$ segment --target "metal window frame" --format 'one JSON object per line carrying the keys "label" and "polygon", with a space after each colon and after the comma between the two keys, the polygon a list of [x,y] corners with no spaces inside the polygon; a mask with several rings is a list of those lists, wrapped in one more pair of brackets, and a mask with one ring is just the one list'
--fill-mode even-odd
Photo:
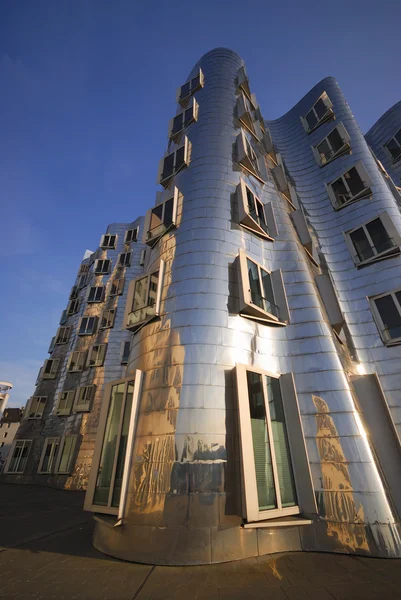
{"label": "metal window frame", "polygon": [[[96,275],[102,275],[109,274],[111,269],[111,260],[109,259],[97,259],[95,260],[94,273]],[[107,270],[101,269],[103,270],[99,270],[99,265],[101,263],[103,268],[105,262],[106,264],[107,262]]]}
{"label": "metal window frame", "polygon": [[[60,326],[57,331],[54,344],[57,345],[62,345],[68,343],[71,331],[71,327],[69,326]],[[61,341],[59,341],[60,336],[61,337]],[[60,335],[63,334],[62,336]]]}
{"label": "metal window frame", "polygon": [[[71,414],[75,398],[75,394],[76,390],[72,389],[70,390],[65,390],[61,391],[58,395],[57,402],[54,413],[57,416],[67,416]],[[67,394],[67,401],[63,399],[63,395]],[[62,408],[59,407],[62,402],[66,405]]]}
{"label": "metal window frame", "polygon": [[[73,350],[70,354],[68,359],[67,366],[67,372],[73,373],[74,372],[79,372],[83,371],[85,366],[86,360],[86,350]],[[81,368],[78,369],[74,368],[75,369],[70,369],[70,367],[72,360],[74,354],[78,354],[79,356],[77,363]],[[83,356],[82,360],[81,356]]]}
{"label": "metal window frame", "polygon": [[[349,250],[353,260],[357,266],[363,266],[375,262],[384,258],[389,258],[397,254],[397,248],[400,252],[401,241],[401,237],[386,210],[385,212],[380,213],[354,228],[343,233]],[[377,252],[376,248],[370,235],[367,229],[367,225],[368,225],[379,218],[389,237],[395,243],[392,247],[381,252]],[[370,246],[375,255],[368,259],[360,260],[350,234],[362,228]]]}
{"label": "metal window frame", "polygon": [[[39,420],[43,418],[44,411],[47,403],[47,396],[39,396],[34,395],[30,399],[24,412],[24,418],[28,420]],[[30,411],[31,412],[34,401],[36,402],[36,409],[39,405],[43,406],[41,414],[36,410],[34,416],[29,416]],[[40,400],[44,400],[44,402],[40,402]]]}
{"label": "metal window frame", "polygon": [[[277,228],[271,203],[264,204],[260,199],[246,183],[242,177],[236,191],[239,213],[239,221],[242,226],[255,233],[259,236],[269,241],[274,241],[274,237],[277,236]],[[254,198],[254,203],[259,202],[262,207],[265,220],[266,227],[268,227],[270,235],[267,234],[255,219],[251,215],[248,210],[247,190],[249,190]],[[269,219],[266,214],[266,208],[269,213]]]}
{"label": "metal window frame", "polygon": [[[300,117],[302,124],[306,132],[310,133],[316,130],[320,125],[334,117],[335,120],[335,114],[333,109],[333,105],[326,91],[324,91],[314,103],[310,109],[304,115]],[[319,119],[315,108],[316,104],[322,99],[327,109],[325,115]],[[312,109],[317,119],[317,124],[312,128],[310,129],[306,119],[307,115],[312,111]]]}
{"label": "metal window frame", "polygon": [[[78,325],[77,334],[78,336],[89,335],[93,335],[96,333],[98,321],[98,316],[94,315],[88,315],[80,318]],[[94,319],[93,329],[89,332],[87,331],[87,327],[86,327],[84,332],[80,332],[82,323],[84,319],[88,319],[88,324],[90,319]]]}
{"label": "metal window frame", "polygon": [[[54,379],[56,376],[58,369],[60,361],[60,359],[56,358],[52,359],[45,359],[43,367],[43,371],[41,375],[42,379]],[[52,364],[50,370],[50,372],[46,373],[46,368],[49,362],[53,363]]]}
{"label": "metal window frame", "polygon": [[[356,201],[369,198],[372,194],[372,181],[362,161],[360,160],[348,167],[328,183],[325,183],[326,189],[334,209],[338,211],[342,209]],[[354,168],[357,170],[358,175],[365,186],[362,190],[352,197],[346,202],[342,204],[339,204],[334,192],[332,185],[340,179],[341,179],[349,193],[352,193],[345,178],[346,174]]]}
{"label": "metal window frame", "polygon": [[[160,162],[159,167],[159,175],[157,183],[160,183],[163,187],[167,187],[169,183],[181,169],[188,166],[189,162],[189,139],[185,134],[183,142],[172,152],[169,152],[164,155]],[[163,178],[164,162],[170,155],[174,155],[173,168],[172,173],[167,176]],[[178,169],[176,162],[177,153],[180,149],[184,148],[184,156],[183,163]]]}
{"label": "metal window frame", "polygon": [[[111,308],[105,309],[102,312],[100,319],[100,323],[99,330],[104,330],[110,328],[114,326],[117,310],[116,306]],[[103,323],[103,319],[106,319],[106,323],[104,326]],[[106,318],[106,316],[108,312],[108,316]],[[112,318],[110,320],[110,314]]]}
{"label": "metal window frame", "polygon": [[[61,438],[56,460],[54,472],[58,474],[70,474],[73,469],[73,463],[75,463],[76,454],[77,450],[77,445],[79,434],[70,434],[64,432]],[[68,462],[66,470],[60,470],[60,466],[64,451],[66,439],[70,437],[74,439],[72,448],[70,454],[69,462]]]}
{"label": "metal window frame", "polygon": [[[8,455],[4,468],[4,473],[18,474],[22,474],[25,470],[17,470],[9,471],[9,466],[12,460],[14,452],[16,447],[19,443],[23,442],[22,450],[24,449],[26,444],[29,443],[29,447],[26,461],[26,465],[28,462],[33,443],[33,439],[16,439],[18,440],[13,440],[13,442]],[[22,451],[18,461],[18,468],[20,466]]]}
{"label": "metal window frame", "polygon": [[[198,121],[199,108],[199,104],[193,96],[191,103],[187,106],[183,107],[169,122],[168,129],[168,136],[172,141],[176,140],[187,127],[194,122]],[[182,117],[182,125],[180,129],[181,130],[173,131],[174,123],[175,119],[181,115]],[[185,119],[184,117],[186,112],[191,109],[192,107],[192,116],[190,122],[185,126]]]}
{"label": "metal window frame", "polygon": [[381,338],[383,342],[386,346],[392,346],[401,344],[401,336],[397,338],[390,338],[386,331],[385,327],[375,301],[380,298],[388,296],[392,297],[394,304],[399,314],[400,318],[400,325],[401,323],[401,306],[395,295],[397,292],[401,292],[401,288],[397,288],[390,291],[375,295],[367,298],[370,306],[373,317]]}
{"label": "metal window frame", "polygon": [[[200,67],[197,75],[188,80],[177,89],[176,96],[176,100],[182,107],[187,103],[189,98],[198,90],[204,87],[204,73]],[[189,82],[189,92],[185,96],[181,98],[181,91],[184,86],[188,84]],[[196,85],[192,85],[193,81],[198,78],[199,76],[199,81]]]}
{"label": "metal window frame", "polygon": [[[98,367],[103,366],[105,359],[107,351],[107,343],[97,343],[91,345],[88,350],[87,363],[88,368],[94,367]],[[96,347],[98,348],[95,364],[91,364],[92,356]],[[99,357],[100,354],[100,359]]]}
{"label": "metal window frame", "polygon": [[[99,244],[102,249],[115,249],[117,245],[118,234],[114,234],[106,233],[108,234],[103,234],[101,238],[100,244]],[[110,237],[114,237],[114,243],[113,245],[107,244],[106,246],[105,242],[105,239],[108,238],[112,238]]]}
{"label": "metal window frame", "polygon": [[[314,146],[312,146],[312,150],[314,154],[317,163],[322,167],[326,166],[329,163],[342,155],[351,151],[351,147],[350,143],[351,139],[343,123],[339,122],[336,126],[332,128],[330,132],[318,143]],[[322,162],[318,148],[325,140],[333,154],[329,159]],[[341,138],[343,143],[340,149],[334,151],[331,143],[329,137],[336,129]]]}
{"label": "metal window frame", "polygon": [[[117,263],[119,267],[129,267],[131,266],[131,262],[132,252],[130,249],[129,251],[120,253],[118,256],[118,260]],[[124,261],[121,260],[124,255]],[[126,258],[128,257],[128,263],[126,259]]]}
{"label": "metal window frame", "polygon": [[[395,164],[401,160],[401,143],[397,140],[395,136],[401,133],[401,129],[399,129],[383,146],[389,158],[392,162],[392,164]],[[388,147],[388,145],[393,139],[398,145],[400,149],[400,154],[399,156],[395,158],[392,154]]]}
{"label": "metal window frame", "polygon": [[[177,221],[178,204],[179,190],[175,185],[171,194],[169,194],[167,198],[157,204],[147,211],[145,219],[145,228],[144,226],[145,237],[143,241],[152,248],[158,241],[162,237],[172,228],[177,226]],[[162,220],[164,225],[165,209],[166,203],[171,200],[173,200],[172,223],[162,231],[157,234],[150,236],[150,227],[152,214],[153,210],[159,206],[162,206]]]}
{"label": "metal window frame", "polygon": [[[160,316],[161,304],[161,297],[163,286],[165,271],[165,261],[161,259],[159,263],[149,273],[143,274],[132,280],[129,285],[126,306],[125,304],[124,323],[124,327],[129,330],[135,333],[144,326]],[[151,280],[151,276],[158,271],[159,275],[157,286],[155,309],[155,314],[141,321],[129,326],[128,323],[129,314],[133,311],[133,303],[135,286],[138,281],[147,277],[147,288],[146,297],[149,298],[149,293]]]}
{"label": "metal window frame", "polygon": [[[79,387],[76,394],[73,408],[74,412],[90,412],[92,405],[96,392],[97,386],[94,384],[90,384],[88,385],[84,385]],[[85,402],[83,402],[83,397],[85,394],[84,390],[90,390],[89,398],[85,398]]]}
{"label": "metal window frame", "polygon": [[[48,474],[48,475],[53,473],[56,462],[58,450],[60,442],[60,437],[46,437],[45,440],[40,459],[37,472],[39,474]],[[52,444],[51,455],[50,453],[51,459],[51,469],[46,471],[42,470],[43,463],[45,455],[46,449],[50,442]]]}
{"label": "metal window frame", "polygon": [[[124,294],[123,293],[125,282],[125,277],[120,277],[116,279],[114,279],[111,283],[109,297],[113,297]],[[116,288],[116,292],[114,294],[112,290],[113,286],[113,284]],[[115,284],[118,282],[118,285]]]}
{"label": "metal window frame", "polygon": [[[129,244],[137,241],[139,233],[139,226],[137,226],[137,227],[133,229],[129,229],[125,231],[124,239],[124,243],[127,244]],[[136,238],[132,238],[129,240],[127,239],[130,232],[136,232],[135,237]]]}

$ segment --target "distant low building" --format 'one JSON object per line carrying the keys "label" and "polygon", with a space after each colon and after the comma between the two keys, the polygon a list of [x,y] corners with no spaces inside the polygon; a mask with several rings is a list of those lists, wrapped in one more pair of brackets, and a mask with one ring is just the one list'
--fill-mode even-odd
{"label": "distant low building", "polygon": [[0,421],[0,472],[2,471],[8,455],[21,421],[23,413],[23,409],[17,408],[6,408]]}

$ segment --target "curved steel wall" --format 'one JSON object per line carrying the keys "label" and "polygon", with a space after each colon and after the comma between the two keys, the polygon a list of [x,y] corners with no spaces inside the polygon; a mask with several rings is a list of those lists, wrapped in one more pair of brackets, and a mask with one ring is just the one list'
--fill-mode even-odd
{"label": "curved steel wall", "polygon": [[[123,527],[110,528],[97,521],[94,542],[98,549],[123,559],[160,564],[193,564],[232,560],[275,551],[301,549],[393,555],[398,551],[394,518],[355,407],[345,371],[343,352],[337,345],[314,284],[314,272],[292,226],[289,207],[278,192],[271,175],[265,187],[239,169],[233,151],[240,126],[235,118],[237,70],[244,64],[234,52],[220,48],[207,53],[194,68],[190,76],[201,66],[205,76],[205,87],[196,93],[200,118],[185,131],[192,145],[191,163],[175,177],[174,182],[181,194],[178,229],[169,232],[153,250],[146,268],[161,257],[167,263],[160,320],[147,325],[135,334],[128,371],[144,370],[144,383],[140,405],[129,494]],[[386,269],[372,265],[367,273],[377,272],[376,284],[368,283],[364,272],[357,273],[339,232],[343,226],[371,213],[376,203],[363,201],[335,214],[323,186],[323,181],[361,154],[375,182],[375,193],[381,206],[394,213],[392,201],[355,122],[335,82],[330,79],[318,85],[288,115],[270,125],[274,140],[286,163],[316,229],[340,295],[340,299],[364,362],[371,358],[369,345],[387,355],[362,298],[387,280],[389,269],[397,270],[399,258],[385,261]],[[319,512],[312,526],[243,529],[240,504],[240,454],[233,370],[236,363],[254,365],[269,371],[294,374]],[[269,270],[282,269],[292,323],[282,328],[267,327],[237,315],[233,308],[238,291],[233,264],[240,247]],[[323,172],[315,163],[310,146],[330,124],[308,137],[299,120],[325,87],[356,143],[352,158],[344,157]],[[280,236],[272,243],[261,240],[237,224],[231,199],[242,176],[265,202],[272,202]],[[329,447],[337,459],[328,458],[323,451]]]}
{"label": "curved steel wall", "polygon": [[382,163],[392,178],[395,184],[399,187],[401,186],[401,159],[394,163],[384,146],[401,128],[401,101],[399,101],[388,110],[378,120],[367,133],[365,137],[367,142],[377,157]]}

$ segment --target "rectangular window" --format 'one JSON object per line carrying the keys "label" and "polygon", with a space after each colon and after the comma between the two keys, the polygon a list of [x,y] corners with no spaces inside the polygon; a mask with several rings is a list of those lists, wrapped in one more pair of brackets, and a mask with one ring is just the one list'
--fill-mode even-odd
{"label": "rectangular window", "polygon": [[131,344],[130,341],[125,341],[127,342],[122,342],[122,349],[121,364],[125,365],[128,363],[130,351]]}
{"label": "rectangular window", "polygon": [[118,261],[118,265],[121,267],[129,267],[131,264],[131,258],[132,252],[125,252],[127,253],[123,253],[119,254]]}
{"label": "rectangular window", "polygon": [[74,299],[72,299],[68,304],[67,309],[67,313],[68,315],[72,315],[77,313],[79,309],[79,306],[80,302],[78,298]]}
{"label": "rectangular window", "polygon": [[331,201],[335,209],[338,210],[356,200],[367,197],[371,195],[371,187],[372,183],[368,174],[361,161],[358,161],[355,165],[344,173],[338,178],[326,186]]}
{"label": "rectangular window", "polygon": [[72,300],[76,299],[78,296],[78,286],[72,286],[70,294],[69,299]]}
{"label": "rectangular window", "polygon": [[173,196],[163,201],[147,212],[145,221],[146,243],[152,247],[156,244],[156,243],[170,228],[176,224],[178,197],[178,190],[175,186]]}
{"label": "rectangular window", "polygon": [[362,225],[355,229],[346,232],[346,241],[355,264],[360,265],[368,264],[377,260],[392,256],[400,252],[401,238],[399,234],[387,213],[383,212],[371,221]]}
{"label": "rectangular window", "polygon": [[291,455],[286,419],[279,376],[243,365],[236,365],[240,427],[240,435],[242,450],[242,464],[245,482],[245,513],[248,521],[255,521],[300,513],[294,476],[293,459]]}
{"label": "rectangular window", "polygon": [[177,114],[174,118],[170,120],[169,125],[169,137],[174,139],[187,127],[193,122],[197,120],[198,116],[198,105],[197,101],[193,97],[191,104],[186,108]]}
{"label": "rectangular window", "polygon": [[23,473],[25,469],[29,455],[31,446],[32,444],[32,440],[16,440],[12,449],[10,452],[10,456],[6,464],[4,469],[6,473]]}
{"label": "rectangular window", "polygon": [[42,379],[54,379],[56,376],[59,364],[59,359],[47,359],[49,360],[45,360],[42,373]]}
{"label": "rectangular window", "polygon": [[350,151],[350,136],[342,123],[339,123],[317,146],[312,148],[316,159],[319,165],[323,166],[334,159],[343,154]]}
{"label": "rectangular window", "polygon": [[141,250],[139,265],[140,263],[140,266],[144,266],[145,261],[146,257],[146,250]]}
{"label": "rectangular window", "polygon": [[111,383],[106,386],[96,443],[95,450],[85,503],[85,509],[114,514],[123,512],[126,494],[126,488],[130,467],[135,434],[137,410],[142,376],[141,371],[136,371],[135,376],[126,379]]}
{"label": "rectangular window", "polygon": [[89,272],[89,268],[90,268],[88,264],[82,264],[79,269],[79,275],[85,274]]}
{"label": "rectangular window", "polygon": [[158,270],[149,274],[140,277],[130,282],[125,315],[126,328],[135,331],[153,319],[160,314],[161,291],[163,284],[164,267],[165,265],[164,261],[160,261],[160,266]]}
{"label": "rectangular window", "polygon": [[116,279],[112,281],[110,289],[110,296],[112,296],[121,295],[123,292],[125,280],[124,278],[119,278],[121,279]]}
{"label": "rectangular window", "polygon": [[55,343],[56,345],[63,344],[67,343],[69,339],[71,327],[60,327],[57,332],[56,337]]}
{"label": "rectangular window", "polygon": [[50,343],[48,350],[49,351],[47,352],[51,354],[53,351],[54,350],[56,337],[54,336],[53,336]]}
{"label": "rectangular window", "polygon": [[102,313],[100,325],[100,329],[104,329],[113,327],[117,308],[113,308],[111,309],[105,309]]}
{"label": "rectangular window", "polygon": [[237,160],[240,165],[246,169],[246,171],[254,176],[263,183],[268,179],[267,172],[263,155],[259,159],[244,131],[242,129],[237,138]]}
{"label": "rectangular window", "polygon": [[88,356],[87,367],[98,367],[103,365],[104,363],[107,348],[107,344],[97,344],[90,347],[88,352]]}
{"label": "rectangular window", "polygon": [[117,236],[109,234],[104,234],[101,239],[100,246],[103,249],[115,249],[116,245]]}
{"label": "rectangular window", "polygon": [[184,139],[184,143],[172,153],[168,154],[160,161],[159,168],[159,175],[158,182],[165,187],[168,185],[174,175],[181,169],[189,164],[189,140],[185,135]]}
{"label": "rectangular window", "polygon": [[237,100],[237,116],[243,126],[258,140],[262,138],[263,136],[261,125],[258,119],[260,112],[251,100],[243,93],[241,93]]}
{"label": "rectangular window", "polygon": [[88,283],[89,279],[89,274],[84,274],[79,276],[76,288],[80,289],[84,288]]}
{"label": "rectangular window", "polygon": [[56,472],[60,474],[68,474],[72,471],[75,451],[78,435],[64,435],[61,441],[60,448],[58,454],[56,468]]}
{"label": "rectangular window", "polygon": [[240,249],[239,261],[240,291],[240,314],[248,318],[268,324],[282,325],[286,325],[289,320],[289,312],[281,272],[280,270],[269,272],[249,257]]}
{"label": "rectangular window", "polygon": [[28,404],[28,408],[26,412],[26,419],[42,419],[47,400],[47,397],[37,396],[33,396]]}
{"label": "rectangular window", "polygon": [[301,117],[301,120],[306,131],[309,133],[313,131],[323,123],[332,118],[334,118],[333,106],[326,92],[323,93],[305,117]]}
{"label": "rectangular window", "polygon": [[85,365],[86,357],[86,351],[75,351],[70,354],[68,361],[67,370],[69,372],[79,372],[83,370]]}
{"label": "rectangular window", "polygon": [[103,301],[104,297],[105,290],[104,286],[91,286],[89,290],[87,301],[89,303],[98,303]]}
{"label": "rectangular window", "polygon": [[69,415],[71,412],[74,400],[75,390],[64,391],[59,393],[56,407],[55,412],[56,415],[59,416]]}
{"label": "rectangular window", "polygon": [[395,135],[395,136],[388,141],[385,145],[385,147],[390,157],[394,163],[398,161],[401,157],[401,128]]}
{"label": "rectangular window", "polygon": [[277,234],[277,230],[271,203],[265,206],[261,201],[246,184],[242,178],[237,188],[237,194],[239,213],[239,220],[242,225],[265,239],[272,241]]}
{"label": "rectangular window", "polygon": [[111,264],[111,260],[107,259],[96,259],[95,264],[94,271],[95,275],[101,275],[110,273]]}
{"label": "rectangular window", "polygon": [[178,89],[177,96],[177,102],[183,105],[188,101],[189,97],[193,94],[199,89],[204,86],[204,77],[203,73],[201,69],[199,69],[199,73],[193,78],[187,82],[182,86]]}
{"label": "rectangular window", "polygon": [[401,343],[401,290],[396,290],[394,291],[376,296],[369,299],[375,321],[383,341],[387,345],[395,345]]}
{"label": "rectangular window", "polygon": [[40,460],[38,468],[38,473],[43,474],[50,474],[53,472],[54,468],[59,445],[60,438],[56,437],[45,438],[45,441]]}
{"label": "rectangular window", "polygon": [[127,230],[125,233],[125,237],[124,242],[127,244],[132,242],[136,242],[138,237],[138,232],[139,228],[137,227],[138,228]]}
{"label": "rectangular window", "polygon": [[97,328],[98,317],[95,316],[91,317],[87,316],[89,317],[81,317],[80,322],[78,330],[78,335],[92,335],[96,332]]}
{"label": "rectangular window", "polygon": [[91,406],[96,392],[96,385],[89,385],[87,386],[83,386],[78,388],[78,393],[77,391],[74,407],[74,412],[88,412],[91,410]]}

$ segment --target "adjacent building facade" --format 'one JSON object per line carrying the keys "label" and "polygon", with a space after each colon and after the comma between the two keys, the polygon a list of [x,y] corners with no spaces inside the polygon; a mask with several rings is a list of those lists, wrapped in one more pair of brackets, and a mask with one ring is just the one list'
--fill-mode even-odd
{"label": "adjacent building facade", "polygon": [[[156,564],[198,564],[239,559],[284,550],[321,550],[393,557],[401,555],[399,515],[401,510],[401,372],[401,220],[399,187],[375,147],[377,136],[367,144],[334,78],[324,79],[281,119],[266,122],[253,94],[242,59],[229,49],[215,49],[201,58],[177,92],[177,111],[168,125],[168,146],[159,166],[157,202],[144,218],[128,226],[109,226],[98,251],[83,262],[63,320],[18,434],[21,459],[17,471],[9,458],[5,478],[87,489],[85,508],[96,513],[94,544],[99,550],[123,559]],[[126,232],[138,226],[137,241],[127,241]],[[126,366],[120,365],[123,343],[129,353]],[[125,281],[117,304],[115,291],[121,278]]]}
{"label": "adjacent building facade", "polygon": [[0,419],[0,474],[2,471],[16,435],[20,424],[23,412],[23,409],[15,408],[5,408],[5,409]]}

